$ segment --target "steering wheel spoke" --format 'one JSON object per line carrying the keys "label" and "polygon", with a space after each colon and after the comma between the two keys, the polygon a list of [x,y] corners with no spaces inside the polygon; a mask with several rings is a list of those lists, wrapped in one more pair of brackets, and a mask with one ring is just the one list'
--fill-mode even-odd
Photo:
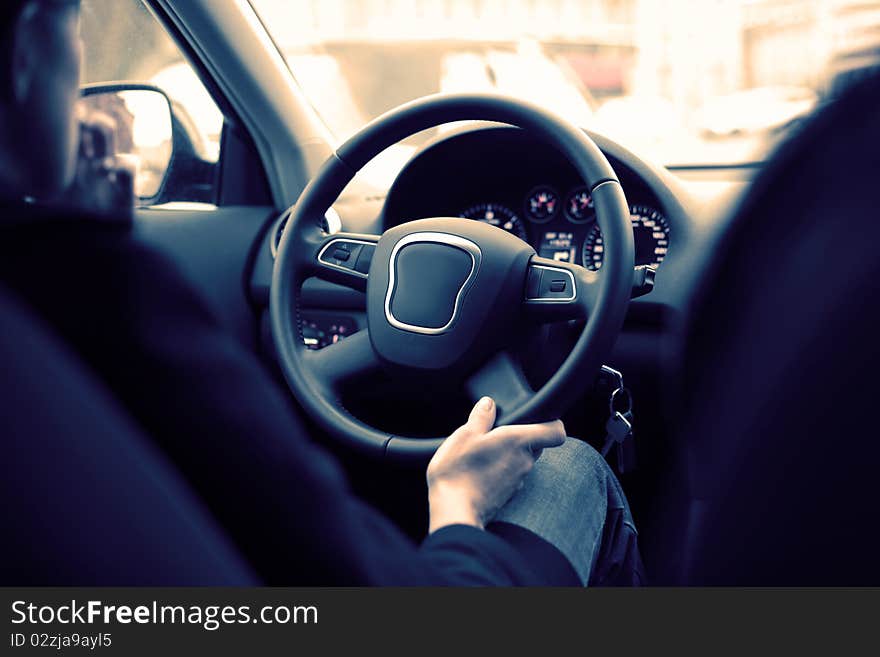
{"label": "steering wheel spoke", "polygon": [[587,318],[595,305],[598,292],[599,274],[580,266],[534,256],[529,263],[525,295],[523,303],[527,316],[538,322],[552,322]]}
{"label": "steering wheel spoke", "polygon": [[315,376],[326,388],[333,390],[343,383],[379,372],[381,366],[372,347],[368,330],[364,329],[342,340],[318,350],[309,350],[304,353],[305,364],[310,367]]}
{"label": "steering wheel spoke", "polygon": [[469,396],[474,402],[485,396],[492,397],[498,408],[498,418],[524,403],[534,395],[534,391],[528,382],[521,366],[513,356],[507,351],[500,351],[468,378],[464,385]]}
{"label": "steering wheel spoke", "polygon": [[361,291],[366,291],[369,268],[380,236],[350,233],[335,233],[324,238],[316,248],[313,265],[313,274],[322,279]]}

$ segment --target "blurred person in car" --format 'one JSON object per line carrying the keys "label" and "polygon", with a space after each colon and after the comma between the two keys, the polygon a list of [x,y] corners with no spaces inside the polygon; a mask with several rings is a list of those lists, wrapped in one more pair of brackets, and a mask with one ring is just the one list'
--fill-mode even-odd
{"label": "blurred person in car", "polygon": [[[79,3],[74,0],[6,0],[0,7],[2,57],[0,64],[0,191],[3,197],[0,286],[44,322],[113,393],[123,408],[168,456],[222,526],[259,581],[275,584],[635,584],[643,579],[634,523],[619,484],[603,459],[583,442],[567,439],[562,422],[494,428],[496,406],[488,397],[477,403],[464,425],[442,445],[428,467],[429,536],[417,546],[388,520],[352,495],[337,464],[310,441],[290,402],[256,361],[220,324],[206,303],[164,256],[132,239],[131,177],[113,167],[112,125],[92,126],[79,133],[76,117],[81,49],[78,31]],[[47,580],[45,564],[25,551],[14,556],[17,584],[64,584]],[[7,513],[32,502],[25,491],[14,492]],[[126,584],[83,572],[77,583]],[[239,581],[233,568],[216,572],[213,583]],[[57,436],[98,451],[86,435]],[[165,573],[139,573],[138,581],[164,582]],[[175,535],[145,533],[145,541],[175,541]],[[27,450],[27,436],[9,436]],[[67,547],[58,545],[59,562]]]}

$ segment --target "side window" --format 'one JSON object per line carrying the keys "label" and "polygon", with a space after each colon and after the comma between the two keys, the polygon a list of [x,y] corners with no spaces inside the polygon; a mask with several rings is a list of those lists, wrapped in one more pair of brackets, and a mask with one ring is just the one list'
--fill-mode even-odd
{"label": "side window", "polygon": [[[82,0],[81,31],[84,50],[83,83],[87,85],[119,84],[118,98],[109,98],[126,110],[113,112],[114,119],[130,123],[121,130],[127,136],[134,135],[134,139],[128,139],[132,159],[136,164],[135,189],[142,206],[179,202],[214,203],[218,197],[218,166],[224,117],[187,60],[161,24],[140,0]],[[168,103],[161,103],[164,121],[159,120],[156,104],[137,100],[150,94],[127,91],[125,86],[136,84],[158,87],[170,99],[171,121],[168,125]],[[107,106],[107,99],[102,96],[102,105]]]}

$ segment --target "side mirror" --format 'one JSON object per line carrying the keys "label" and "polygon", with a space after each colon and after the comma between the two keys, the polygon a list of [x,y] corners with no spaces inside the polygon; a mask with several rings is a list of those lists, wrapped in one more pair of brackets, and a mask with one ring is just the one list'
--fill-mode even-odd
{"label": "side mirror", "polygon": [[129,163],[134,172],[134,191],[141,205],[152,205],[176,201],[214,203],[215,180],[217,173],[216,158],[211,159],[207,154],[207,147],[193,119],[182,105],[175,103],[158,87],[146,84],[122,82],[118,83],[91,85],[82,88],[80,101],[86,114],[99,113],[109,119],[116,126],[115,156]]}
{"label": "side mirror", "polygon": [[166,95],[158,88],[147,85],[122,84],[92,86],[83,88],[81,102],[87,116],[101,115],[115,127],[115,156],[129,164],[134,174],[134,193],[142,201],[156,198],[160,195],[172,162],[174,139],[171,103]]}

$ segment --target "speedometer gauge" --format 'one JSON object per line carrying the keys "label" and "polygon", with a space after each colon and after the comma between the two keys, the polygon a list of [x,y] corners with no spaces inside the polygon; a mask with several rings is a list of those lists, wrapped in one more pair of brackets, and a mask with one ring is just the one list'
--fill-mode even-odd
{"label": "speedometer gauge", "polygon": [[506,231],[525,241],[529,240],[523,223],[515,213],[504,205],[493,203],[486,203],[473,206],[466,209],[460,213],[459,217],[477,220],[501,228]]}
{"label": "speedometer gauge", "polygon": [[[635,265],[650,265],[657,266],[663,261],[668,251],[670,229],[666,218],[658,211],[647,206],[633,204],[630,208],[631,220],[634,234],[635,254]],[[603,261],[604,247],[604,239],[597,223],[592,228],[585,239],[582,250],[582,257],[583,265],[589,269],[596,271],[601,267]]]}

